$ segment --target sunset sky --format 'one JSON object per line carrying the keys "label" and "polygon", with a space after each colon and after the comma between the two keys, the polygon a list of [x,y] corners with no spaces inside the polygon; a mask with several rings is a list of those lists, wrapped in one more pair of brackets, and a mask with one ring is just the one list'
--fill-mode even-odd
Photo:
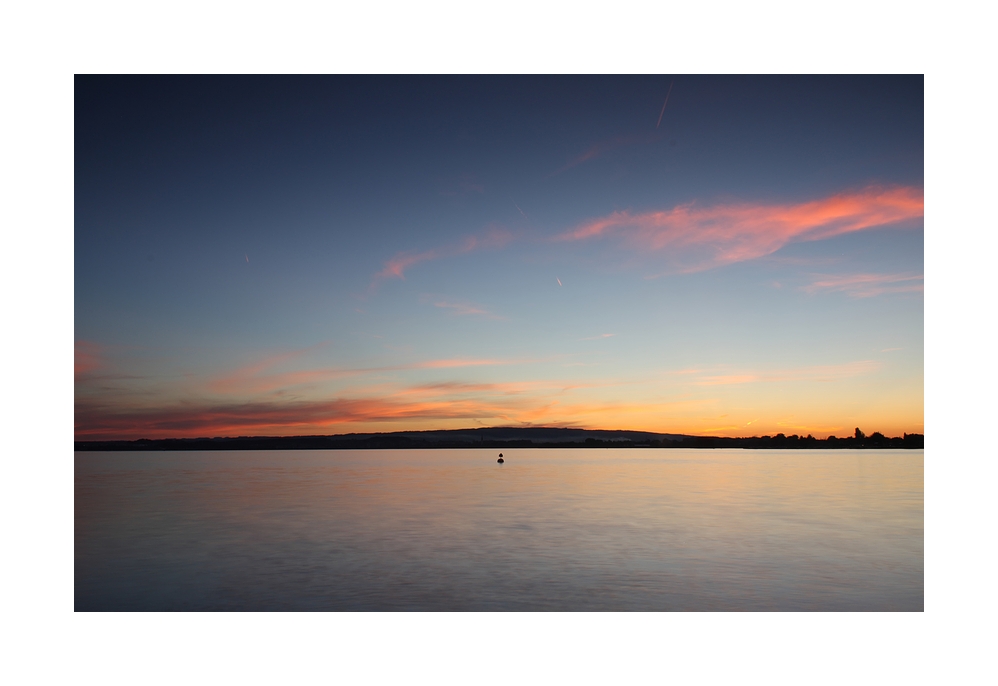
{"label": "sunset sky", "polygon": [[923,431],[923,77],[702,77],[667,75],[634,77],[75,77],[75,434],[78,439],[320,434],[491,426],[564,426],[732,436],[776,434],[847,435],[856,427],[892,435]]}

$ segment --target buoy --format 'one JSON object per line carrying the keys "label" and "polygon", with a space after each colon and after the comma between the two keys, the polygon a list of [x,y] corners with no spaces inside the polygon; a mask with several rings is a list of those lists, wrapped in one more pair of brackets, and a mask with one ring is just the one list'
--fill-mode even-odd
{"label": "buoy", "polygon": [[500,453],[499,456],[501,458],[504,456],[502,455],[504,454]]}

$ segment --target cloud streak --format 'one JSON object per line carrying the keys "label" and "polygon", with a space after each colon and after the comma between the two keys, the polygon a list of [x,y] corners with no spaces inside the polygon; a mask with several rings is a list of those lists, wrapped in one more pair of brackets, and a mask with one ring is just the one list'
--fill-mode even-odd
{"label": "cloud streak", "polygon": [[477,316],[495,320],[500,320],[504,318],[489,311],[478,305],[464,301],[437,300],[433,303],[434,307],[446,310],[457,316]]}
{"label": "cloud streak", "polygon": [[169,407],[129,408],[106,406],[84,399],[76,402],[76,439],[184,437],[238,435],[287,435],[335,430],[340,425],[404,421],[479,420],[514,422],[528,421],[540,408],[542,401],[535,397],[516,397],[529,388],[503,388],[486,385],[454,385],[442,384],[403,390],[389,396],[341,398],[315,401],[267,401],[232,403],[180,403]]}
{"label": "cloud streak", "polygon": [[663,105],[656,125],[656,129],[658,129],[661,123],[667,104],[672,88],[674,84],[674,79],[670,84],[670,86]]}
{"label": "cloud streak", "polygon": [[853,298],[865,298],[894,293],[924,292],[923,275],[903,274],[854,274],[850,275],[814,275],[816,280],[802,289],[811,295],[823,291],[834,292],[842,292]]}
{"label": "cloud streak", "polygon": [[383,268],[373,276],[370,289],[375,290],[381,282],[391,279],[405,279],[405,271],[411,267],[423,262],[466,254],[483,249],[495,249],[502,248],[514,238],[510,232],[498,228],[494,228],[482,234],[469,236],[457,244],[444,246],[420,252],[399,252],[384,263]]}
{"label": "cloud streak", "polygon": [[86,399],[77,400],[75,416],[75,440],[99,440],[180,437],[205,437],[251,435],[308,435],[343,432],[347,428],[370,430],[372,424],[410,426],[426,422],[437,428],[451,421],[463,426],[478,423],[527,426],[539,423],[549,426],[570,426],[602,421],[607,417],[632,418],[636,414],[655,416],[691,403],[562,403],[559,394],[577,386],[554,388],[552,393],[534,394],[542,384],[528,382],[521,384],[438,384],[402,389],[390,396],[337,398],[330,400],[285,402],[273,401],[231,403],[189,402],[163,407],[132,408],[108,405]]}
{"label": "cloud streak", "polygon": [[550,176],[555,176],[584,163],[598,158],[611,151],[637,144],[653,142],[659,138],[658,134],[647,135],[617,136],[613,138],[596,143],[584,152],[571,159],[564,165],[552,173]]}
{"label": "cloud streak", "polygon": [[681,374],[693,374],[692,384],[699,386],[722,386],[764,382],[768,383],[779,382],[797,382],[802,381],[820,383],[826,383],[868,374],[880,368],[881,364],[871,359],[836,365],[821,365],[779,370],[756,371],[744,371],[726,374],[703,374],[697,370],[681,370]]}
{"label": "cloud streak", "polygon": [[98,344],[93,342],[81,340],[77,340],[74,344],[74,376],[78,379],[85,376],[98,369],[102,365],[101,357],[102,347]]}
{"label": "cloud streak", "polygon": [[456,302],[439,301],[434,303],[435,307],[452,311],[454,314],[463,316],[474,315],[481,315],[495,317],[491,313],[477,306],[468,303]]}
{"label": "cloud streak", "polygon": [[260,360],[209,379],[204,387],[209,393],[219,395],[267,394],[344,379],[389,372],[452,369],[530,364],[539,361],[534,359],[468,358],[447,358],[428,360],[404,364],[353,368],[333,366],[286,370],[280,370],[281,366],[297,361],[301,357],[325,344],[308,348],[266,356]]}
{"label": "cloud streak", "polygon": [[507,416],[509,409],[467,399],[415,402],[381,398],[348,398],[325,401],[261,402],[224,404],[190,403],[162,408],[134,409],[117,409],[80,401],[76,407],[76,434],[78,441],[93,438],[187,437],[237,435],[288,435],[325,430],[342,424],[421,419],[464,419]]}
{"label": "cloud streak", "polygon": [[844,234],[923,218],[923,189],[912,187],[869,187],[860,191],[843,193],[808,202],[789,204],[721,204],[708,207],[686,204],[667,210],[639,213],[620,211],[582,224],[556,237],[555,241],[570,242],[620,236],[631,249],[664,254],[673,269],[683,272],[695,272],[770,255],[789,243],[821,240]]}

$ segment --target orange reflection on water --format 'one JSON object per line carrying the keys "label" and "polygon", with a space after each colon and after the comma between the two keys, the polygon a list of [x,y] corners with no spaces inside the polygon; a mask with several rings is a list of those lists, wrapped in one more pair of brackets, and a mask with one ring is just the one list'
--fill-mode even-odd
{"label": "orange reflection on water", "polygon": [[923,609],[922,451],[788,451],[597,449],[513,450],[499,466],[494,450],[78,454],[76,504],[78,606],[191,609],[875,609]]}

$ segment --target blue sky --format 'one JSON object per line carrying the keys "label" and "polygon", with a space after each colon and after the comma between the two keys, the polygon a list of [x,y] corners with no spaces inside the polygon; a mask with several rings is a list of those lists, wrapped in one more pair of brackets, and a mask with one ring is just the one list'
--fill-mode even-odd
{"label": "blue sky", "polygon": [[81,438],[330,433],[504,425],[556,425],[727,435],[851,433],[856,425],[894,435],[923,430],[923,77],[663,77],[76,77],[75,238],[76,435]]}

